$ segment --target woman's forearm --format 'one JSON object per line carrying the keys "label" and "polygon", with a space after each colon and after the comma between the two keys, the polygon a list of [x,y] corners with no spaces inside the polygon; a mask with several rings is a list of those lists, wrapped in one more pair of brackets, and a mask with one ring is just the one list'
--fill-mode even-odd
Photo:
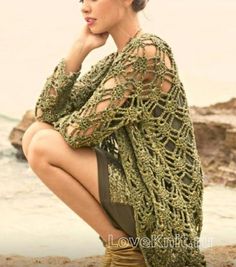
{"label": "woman's forearm", "polygon": [[[41,93],[40,94],[35,107],[35,116],[38,120],[50,123],[57,121],[60,118],[74,111],[73,98],[77,97],[76,108],[81,107],[90,96],[94,88],[94,82],[92,87],[91,85],[91,81],[94,77],[93,72],[97,74],[95,68],[79,82],[79,86],[84,89],[76,97],[75,95],[78,91],[77,89],[71,94],[73,88],[78,77],[79,77],[82,64],[89,52],[98,47],[104,45],[108,37],[108,33],[94,34],[90,31],[87,26],[82,28],[80,35],[76,40],[69,51],[68,55],[62,59],[60,63],[55,68],[52,74],[48,78]],[[89,89],[85,90],[84,86]]]}
{"label": "woman's forearm", "polygon": [[80,74],[81,65],[83,61],[91,50],[79,39],[73,44],[68,54],[56,67],[53,72],[51,76],[47,79],[43,89],[36,103],[35,112],[35,116],[38,120],[50,123],[57,121],[61,117],[65,115],[69,112],[72,112],[73,108],[71,98],[71,91],[76,81]]}
{"label": "woman's forearm", "polygon": [[66,68],[65,70],[67,74],[71,72],[76,72],[80,71],[82,64],[84,60],[91,50],[88,47],[84,45],[82,41],[79,41],[74,44],[69,52],[67,57],[65,58]]}

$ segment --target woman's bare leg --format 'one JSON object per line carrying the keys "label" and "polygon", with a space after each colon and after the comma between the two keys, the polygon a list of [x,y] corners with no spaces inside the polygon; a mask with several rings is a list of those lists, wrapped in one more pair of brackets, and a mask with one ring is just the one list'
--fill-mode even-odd
{"label": "woman's bare leg", "polygon": [[27,128],[23,136],[22,141],[22,148],[25,155],[27,157],[28,152],[28,148],[33,137],[39,130],[48,129],[54,129],[53,126],[47,123],[38,121],[35,121]]}
{"label": "woman's bare leg", "polygon": [[98,188],[98,184],[97,161],[95,151],[87,147],[81,148],[74,150],[67,144],[59,133],[52,129],[44,129],[46,130],[41,130],[34,135],[28,148],[28,154],[27,158],[32,170],[36,173],[46,186],[50,189],[67,205],[85,221],[100,235],[103,240],[107,241],[109,234],[115,239],[128,235],[124,232],[114,227],[100,204]]}

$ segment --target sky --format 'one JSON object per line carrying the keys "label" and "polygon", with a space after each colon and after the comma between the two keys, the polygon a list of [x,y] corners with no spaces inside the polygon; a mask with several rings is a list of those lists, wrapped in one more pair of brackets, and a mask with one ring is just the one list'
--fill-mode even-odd
{"label": "sky", "polygon": [[[235,26],[236,0],[150,0],[145,10],[139,14],[141,24],[144,31],[156,34],[169,43],[172,49],[178,68],[180,77],[184,85],[188,99],[189,105],[204,106],[218,102],[226,101],[236,96],[236,80],[235,69],[236,55],[235,51],[236,43],[236,30]],[[25,0],[16,0],[6,1],[0,0],[0,82],[1,86],[0,113],[11,117],[20,118],[24,115],[25,111],[33,108],[46,80],[62,57],[66,55],[80,31],[81,25],[85,24],[80,11],[81,5],[78,0],[43,0],[39,1]],[[110,36],[106,45],[91,52],[83,63],[82,74],[88,70],[90,66],[107,54],[117,50],[113,41]]]}

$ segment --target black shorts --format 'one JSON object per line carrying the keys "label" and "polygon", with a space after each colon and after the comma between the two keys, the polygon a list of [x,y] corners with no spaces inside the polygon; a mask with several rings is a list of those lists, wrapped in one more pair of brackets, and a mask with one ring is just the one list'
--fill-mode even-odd
{"label": "black shorts", "polygon": [[113,165],[117,170],[121,171],[120,163],[115,157],[106,151],[105,151],[100,148],[95,147],[96,157],[97,155],[98,171],[98,177],[99,193],[101,204],[106,213],[109,217],[114,227],[122,230],[132,237],[136,237],[135,223],[133,207],[127,204],[119,203],[113,203],[110,201],[109,186],[109,178],[108,165]]}

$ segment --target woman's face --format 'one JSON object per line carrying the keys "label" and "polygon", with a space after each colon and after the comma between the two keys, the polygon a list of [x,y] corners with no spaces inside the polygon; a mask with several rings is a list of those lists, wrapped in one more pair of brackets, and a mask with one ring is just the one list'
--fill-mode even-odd
{"label": "woman's face", "polygon": [[81,1],[80,1],[82,5],[81,10],[83,16],[86,20],[86,23],[88,23],[88,26],[93,33],[99,33],[108,32],[121,21],[125,14],[125,11],[127,7],[124,0],[83,0]]}

